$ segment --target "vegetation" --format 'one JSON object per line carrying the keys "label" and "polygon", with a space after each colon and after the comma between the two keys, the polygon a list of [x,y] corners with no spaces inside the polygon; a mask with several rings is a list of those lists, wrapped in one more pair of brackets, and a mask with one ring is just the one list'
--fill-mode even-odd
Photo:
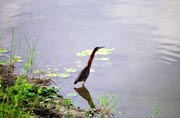
{"label": "vegetation", "polygon": [[118,99],[114,96],[116,95],[112,95],[106,94],[105,95],[98,97],[97,98],[98,103],[97,104],[99,109],[99,113],[96,115],[99,117],[104,117],[102,118],[106,117],[110,117],[109,118],[113,117],[113,113],[117,108],[118,106],[119,108],[120,99]]}
{"label": "vegetation", "polygon": [[[20,49],[20,40],[17,45],[14,37],[14,29],[12,26],[11,42],[10,53],[7,54],[8,51],[6,49],[0,48],[0,57],[2,57],[0,60],[0,118],[15,118],[17,117],[22,118],[37,117],[35,116],[44,117],[60,117],[63,115],[68,118],[77,116],[82,117],[93,117],[92,113],[90,109],[88,111],[84,110],[80,110],[80,109],[73,106],[73,101],[68,98],[64,98],[58,94],[58,88],[54,87],[46,86],[51,80],[52,77],[56,77],[67,78],[73,73],[78,70],[74,68],[64,68],[64,73],[58,73],[58,68],[52,68],[48,67],[45,69],[41,69],[41,67],[37,68],[34,62],[37,56],[36,48],[38,39],[34,39],[31,45],[28,38],[26,36],[25,38],[27,45],[27,53],[28,55],[26,60],[23,65],[22,69],[22,73],[19,75],[15,75],[14,72],[15,67],[15,63],[22,63],[21,57],[17,55],[18,49]],[[4,32],[4,28],[0,32],[0,42],[2,41]],[[68,96],[72,97],[78,95],[74,93],[69,93]],[[45,74],[44,79],[40,77]]]}

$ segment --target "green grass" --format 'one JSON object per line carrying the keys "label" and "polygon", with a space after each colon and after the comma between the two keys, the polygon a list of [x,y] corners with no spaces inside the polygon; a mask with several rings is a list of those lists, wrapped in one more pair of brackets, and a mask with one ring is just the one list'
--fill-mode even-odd
{"label": "green grass", "polygon": [[3,38],[4,32],[4,28],[2,28],[0,34],[0,44]]}
{"label": "green grass", "polygon": [[99,97],[97,97],[98,102],[97,104],[98,108],[100,111],[99,115],[98,113],[97,116],[100,117],[109,117],[109,118],[113,117],[113,115],[114,111],[118,108],[120,103],[120,99],[119,99],[114,95],[106,94]]}
{"label": "green grass", "polygon": [[24,63],[22,74],[27,75],[28,74],[32,74],[33,73],[33,69],[35,69],[35,65],[34,62],[37,55],[36,48],[37,43],[38,39],[38,38],[34,40],[33,41],[32,46],[30,43],[27,37],[25,37],[26,41],[28,45],[27,52],[28,56],[28,60],[27,58],[25,65]]}
{"label": "green grass", "polygon": [[[14,85],[7,88],[4,88],[1,83],[0,86],[0,118],[29,118],[30,116],[34,116],[33,110],[37,107],[42,107],[46,108],[48,105],[51,106],[51,102],[52,102],[54,98],[58,98],[58,92],[57,88],[53,87],[45,87],[39,86],[41,87],[36,87],[35,85],[28,83],[27,78],[23,76],[17,76],[17,77],[16,81]],[[68,105],[70,104],[69,100],[65,100],[66,104]],[[59,108],[60,108],[60,105],[55,106]]]}

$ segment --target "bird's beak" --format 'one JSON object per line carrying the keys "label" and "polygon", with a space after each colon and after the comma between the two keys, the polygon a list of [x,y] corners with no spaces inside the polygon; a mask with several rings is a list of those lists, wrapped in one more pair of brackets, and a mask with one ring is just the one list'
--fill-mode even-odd
{"label": "bird's beak", "polygon": [[104,46],[100,47],[98,48],[100,49],[106,47]]}

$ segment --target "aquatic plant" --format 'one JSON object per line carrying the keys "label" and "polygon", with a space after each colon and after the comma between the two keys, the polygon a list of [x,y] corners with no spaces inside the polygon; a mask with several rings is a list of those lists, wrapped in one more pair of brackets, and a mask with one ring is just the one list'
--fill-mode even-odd
{"label": "aquatic plant", "polygon": [[[97,52],[97,54],[102,55],[107,55],[112,54],[110,53],[116,49],[113,48],[103,48]],[[92,50],[90,49],[86,49],[88,50],[85,50],[81,52],[76,53],[76,56],[81,56],[79,57],[88,56],[92,53]]]}
{"label": "aquatic plant", "polygon": [[73,73],[77,71],[77,69],[73,68],[68,68],[64,70],[68,73]]}
{"label": "aquatic plant", "polygon": [[4,28],[2,28],[0,34],[0,43],[2,41],[4,33]]}
{"label": "aquatic plant", "polygon": [[99,116],[99,115],[103,117],[107,116],[108,117],[112,117],[114,111],[119,107],[120,99],[118,99],[114,96],[116,95],[112,95],[106,94],[107,95],[99,96],[101,97],[97,100],[100,101],[98,103],[100,112],[101,113],[97,115]]}
{"label": "aquatic plant", "polygon": [[[7,52],[7,50],[0,48],[0,57],[4,55],[3,54]],[[8,61],[4,59],[0,59],[0,65],[5,65],[7,62]]]}
{"label": "aquatic plant", "polygon": [[159,114],[160,110],[158,107],[153,109],[153,114],[152,112],[151,118],[155,118],[155,115]]}
{"label": "aquatic plant", "polygon": [[23,74],[28,74],[33,73],[33,68],[34,70],[35,66],[34,62],[37,55],[36,48],[37,43],[38,39],[38,38],[34,40],[33,41],[32,46],[31,46],[29,41],[27,37],[25,37],[26,41],[28,45],[27,51],[28,57],[28,58],[25,63],[23,67],[22,75]]}

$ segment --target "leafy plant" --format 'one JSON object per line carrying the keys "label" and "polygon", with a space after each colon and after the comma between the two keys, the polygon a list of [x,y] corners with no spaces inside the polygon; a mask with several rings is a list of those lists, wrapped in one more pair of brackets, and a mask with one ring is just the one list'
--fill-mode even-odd
{"label": "leafy plant", "polygon": [[107,94],[103,96],[100,96],[99,100],[97,101],[99,101],[99,105],[101,114],[99,114],[104,116],[105,115],[109,117],[110,117],[115,110],[116,110],[119,105],[120,102],[119,99],[118,99],[113,95],[109,95]]}
{"label": "leafy plant", "polygon": [[156,118],[154,116],[158,114],[160,111],[160,109],[159,108],[155,108],[154,110],[153,108],[153,114],[152,112],[151,118]]}
{"label": "leafy plant", "polygon": [[66,106],[70,106],[72,104],[72,100],[68,98],[64,98],[64,105]]}
{"label": "leafy plant", "polygon": [[0,90],[0,97],[2,101],[1,103],[0,101],[0,117],[3,118],[5,117],[12,118],[18,117],[23,118],[28,118],[30,115],[30,111],[25,111],[25,106],[31,106],[32,108],[32,104],[36,104],[38,103],[36,99],[37,99],[37,96],[34,90],[35,89],[34,86],[26,82],[28,81],[19,76],[16,81],[15,84],[15,85],[5,89],[5,91],[4,92],[4,88],[1,87]]}

